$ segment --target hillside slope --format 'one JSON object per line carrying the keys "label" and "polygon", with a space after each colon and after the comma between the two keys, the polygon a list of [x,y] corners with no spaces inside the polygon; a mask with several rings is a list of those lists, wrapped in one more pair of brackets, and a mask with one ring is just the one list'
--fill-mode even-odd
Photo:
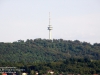
{"label": "hillside slope", "polygon": [[68,58],[85,58],[83,57],[87,58],[87,57],[91,59],[100,59],[100,44],[94,43],[96,44],[91,45],[90,43],[85,42],[81,42],[77,40],[73,41],[68,40],[58,39],[56,40],[55,38],[53,41],[44,39],[36,39],[32,40],[28,40],[24,42],[23,40],[18,40],[17,42],[9,43],[5,43],[1,42],[0,45],[0,62],[48,62],[53,61],[64,60]]}

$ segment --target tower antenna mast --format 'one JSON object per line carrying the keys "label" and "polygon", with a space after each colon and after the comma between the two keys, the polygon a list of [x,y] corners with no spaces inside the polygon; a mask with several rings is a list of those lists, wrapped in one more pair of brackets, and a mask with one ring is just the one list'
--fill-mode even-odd
{"label": "tower antenna mast", "polygon": [[49,28],[48,26],[49,34],[49,40],[52,40],[51,35],[51,31],[53,27],[52,26],[50,23],[51,18],[50,17],[50,11],[49,13]]}

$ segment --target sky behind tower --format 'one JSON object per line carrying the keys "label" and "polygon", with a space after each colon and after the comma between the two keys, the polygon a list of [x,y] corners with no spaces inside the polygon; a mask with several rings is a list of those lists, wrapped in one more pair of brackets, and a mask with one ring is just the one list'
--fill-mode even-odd
{"label": "sky behind tower", "polygon": [[51,24],[53,28],[52,33],[52,38],[55,39],[59,39],[61,38],[65,40],[75,40],[84,41],[92,43],[100,43],[100,0],[0,0],[0,42],[11,42],[16,41],[22,39],[20,40],[34,39],[38,38],[47,39],[49,38],[49,32],[47,29],[47,28],[49,24],[49,11],[51,14]]}

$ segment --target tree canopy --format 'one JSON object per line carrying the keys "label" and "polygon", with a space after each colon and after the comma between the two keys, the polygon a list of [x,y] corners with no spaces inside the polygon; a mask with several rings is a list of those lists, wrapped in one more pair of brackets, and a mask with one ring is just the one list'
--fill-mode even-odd
{"label": "tree canopy", "polygon": [[69,40],[57,39],[50,40],[44,39],[38,38],[40,39],[33,39],[35,40],[29,39],[25,40],[27,41],[19,40],[17,41],[12,43],[8,43],[0,42],[0,62],[48,62],[53,61],[66,60],[68,58],[88,58],[97,60],[100,59],[100,44],[98,43],[96,43],[92,45],[89,43],[85,42],[81,42],[78,40],[73,41]]}

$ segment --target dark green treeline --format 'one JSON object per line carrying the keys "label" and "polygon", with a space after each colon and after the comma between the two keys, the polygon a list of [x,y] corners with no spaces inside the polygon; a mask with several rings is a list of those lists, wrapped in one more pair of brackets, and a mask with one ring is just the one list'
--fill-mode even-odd
{"label": "dark green treeline", "polygon": [[45,75],[50,75],[52,74],[48,74],[48,71],[53,71],[54,73],[53,75],[61,75],[59,74],[65,75],[70,74],[79,75],[77,74],[83,75],[87,75],[100,74],[100,60],[91,60],[87,58],[82,58],[84,59],[79,58],[81,59],[79,59],[71,58],[67,59],[64,61],[49,62],[47,63],[48,62],[33,63],[26,63],[22,62],[16,63],[8,63],[6,62],[1,64],[0,62],[0,66],[4,65],[5,66],[9,66],[7,67],[12,66],[19,68],[24,69],[24,72],[28,73],[28,75],[36,75],[36,72],[40,73],[38,74],[40,75],[47,74]]}
{"label": "dark green treeline", "polygon": [[18,42],[8,43],[0,42],[0,61],[1,63],[6,62],[16,62],[14,63],[19,62],[26,62],[24,63],[30,62],[28,63],[35,62],[33,63],[42,62],[49,62],[54,61],[65,60],[69,58],[86,58],[98,60],[100,59],[100,44],[98,43],[96,43],[92,45],[89,43],[85,42],[81,42],[77,40],[73,41],[69,40],[57,39],[53,39],[53,41],[45,39],[33,39],[35,40],[30,39],[29,41],[29,39],[25,41],[21,40],[16,41]]}

